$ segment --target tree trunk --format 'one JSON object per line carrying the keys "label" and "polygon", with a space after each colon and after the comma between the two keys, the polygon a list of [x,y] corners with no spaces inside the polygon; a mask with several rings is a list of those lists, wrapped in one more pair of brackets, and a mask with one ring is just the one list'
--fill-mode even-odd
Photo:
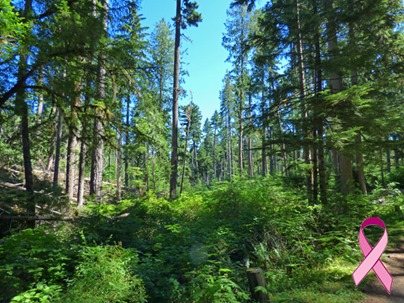
{"label": "tree trunk", "polygon": [[[247,140],[248,152],[248,175],[249,177],[253,177],[254,172],[253,171],[253,159],[252,144],[251,135],[250,135]],[[250,92],[249,97],[249,114],[248,112],[249,118],[249,123],[252,123],[252,118],[251,114],[252,108],[252,95]]]}
{"label": "tree trunk", "polygon": [[[78,181],[77,200],[78,208],[82,208],[84,204],[85,179],[86,152],[86,143],[88,139],[88,119],[87,112],[89,105],[90,101],[90,97],[88,93],[86,93],[84,103],[84,107],[81,124],[82,128],[81,130],[79,159],[78,170],[79,168],[78,177]],[[90,78],[87,74],[87,82],[86,84],[89,88],[90,84]]]}
{"label": "tree trunk", "polygon": [[62,112],[58,107],[57,112],[57,122],[58,120],[57,126],[56,147],[55,161],[54,168],[53,185],[54,191],[58,186],[59,169],[60,157],[61,142],[62,136],[62,126],[63,128],[62,121]]}
{"label": "tree trunk", "polygon": [[242,100],[239,100],[239,104],[238,121],[239,125],[238,126],[239,135],[238,133],[238,147],[239,175],[242,176],[243,174],[243,131],[242,114],[243,108],[242,104],[243,104]]}
{"label": "tree trunk", "polygon": [[398,144],[400,140],[399,136],[393,136],[393,140],[397,142],[394,142],[394,158],[395,168],[398,169],[400,165],[400,151],[397,145],[395,144]]}
{"label": "tree trunk", "polygon": [[386,186],[384,170],[383,159],[383,153],[382,149],[380,149],[379,154],[380,170],[382,186],[384,187]]}
{"label": "tree trunk", "polygon": [[47,163],[46,170],[48,173],[50,171],[53,165],[54,156],[56,137],[57,139],[57,123],[52,123],[53,132],[52,137],[50,141],[50,145],[48,153],[48,159]]}
{"label": "tree trunk", "polygon": [[250,291],[254,300],[254,302],[263,303],[269,303],[270,301],[268,294],[264,292],[261,290],[257,290],[257,287],[262,287],[260,288],[266,289],[266,285],[265,276],[263,270],[260,268],[251,268],[247,270],[247,277],[249,285]]}
{"label": "tree trunk", "polygon": [[267,165],[266,144],[267,125],[266,106],[265,85],[265,72],[263,69],[262,73],[262,77],[261,80],[262,84],[261,97],[261,109],[262,119],[261,140],[261,145],[262,143],[261,152],[261,173],[263,177],[265,177],[267,173]]}
{"label": "tree trunk", "polygon": [[[334,57],[338,56],[338,50],[336,26],[335,13],[333,6],[333,0],[326,0],[325,4],[329,19],[328,18],[327,25],[328,51],[330,57]],[[343,151],[339,155],[339,163],[341,179],[339,180],[341,185],[340,191],[344,194],[350,194],[353,190],[353,183],[352,165],[350,156]],[[330,71],[330,84],[332,93],[337,93],[343,90],[343,85],[342,76],[336,67]],[[344,109],[344,104],[341,104],[340,107]]]}
{"label": "tree trunk", "polygon": [[187,113],[186,115],[188,120],[187,123],[186,134],[185,138],[184,151],[183,161],[182,168],[182,172],[180,190],[180,194],[182,194],[183,189],[183,185],[185,174],[186,155],[187,153],[187,145],[188,141],[189,133],[191,122],[190,115],[189,117]]}
{"label": "tree trunk", "polygon": [[116,184],[117,188],[116,192],[116,196],[118,200],[121,200],[122,196],[121,184],[121,180],[122,160],[122,133],[119,129],[118,132],[117,147],[116,168]]}
{"label": "tree trunk", "polygon": [[[24,87],[17,90],[15,104],[17,113],[21,116],[21,125],[22,147],[24,167],[25,183],[25,187],[28,192],[33,193],[33,177],[32,170],[31,155],[29,133],[29,112],[28,105],[26,104]],[[18,78],[22,79],[25,73],[27,61],[28,58],[24,55],[20,55],[18,70]],[[25,5],[24,11],[24,15],[28,16],[32,9],[32,0],[26,0]],[[35,214],[35,205],[30,205],[27,211],[30,213]],[[23,84],[25,86],[25,80]]]}
{"label": "tree trunk", "polygon": [[77,198],[77,200],[78,208],[82,208],[84,204],[84,200],[85,178],[85,155],[86,151],[85,134],[85,128],[83,125],[83,129],[82,133],[80,146],[79,163],[78,185]]}
{"label": "tree trunk", "polygon": [[[102,174],[104,167],[104,126],[102,122],[104,118],[103,111],[97,107],[95,108],[94,129],[94,137],[92,153],[92,162],[90,178],[90,194],[95,194],[96,198],[100,201],[102,197]],[[106,70],[104,64],[104,55],[101,53],[98,58],[98,74],[97,85],[98,83],[97,99],[101,101],[105,102],[106,92],[105,86],[106,80]],[[107,0],[102,4],[104,5],[101,15],[103,22],[104,35],[107,36],[108,18],[108,2]]]}
{"label": "tree trunk", "polygon": [[92,154],[92,158],[90,178],[90,194],[95,194],[95,195],[99,201],[101,199],[102,191],[102,175],[104,163],[103,162],[104,153],[103,152],[103,126],[100,120],[102,117],[96,115],[94,123],[94,137]]}
{"label": "tree trunk", "polygon": [[[319,178],[320,200],[323,205],[327,204],[328,197],[327,196],[327,190],[326,169],[324,151],[324,125],[323,118],[319,114],[320,103],[321,101],[320,95],[323,90],[322,80],[322,66],[321,57],[320,36],[319,29],[315,34],[315,76],[316,98],[314,110],[315,110],[315,128],[317,131],[317,143],[315,145],[318,151],[318,170]],[[313,14],[317,16],[318,12],[317,1],[314,2]]]}
{"label": "tree trunk", "polygon": [[352,193],[353,189],[353,177],[352,166],[352,162],[350,157],[342,153],[341,152],[339,156],[340,164],[339,162],[340,167],[341,179],[341,193],[343,194],[347,194]]}
{"label": "tree trunk", "polygon": [[[21,89],[17,91],[15,103],[16,107],[16,111],[21,117],[21,123],[20,127],[22,139],[22,148],[24,168],[25,183],[25,187],[28,192],[33,193],[33,178],[31,158],[31,154],[29,132],[29,119],[28,115],[29,115],[28,107],[25,100],[25,92]],[[22,66],[26,63],[20,63],[19,71],[23,73],[23,68]],[[21,58],[20,60],[25,61],[25,58]]]}
{"label": "tree trunk", "polygon": [[217,163],[216,154],[217,136],[216,131],[216,127],[215,125],[213,140],[212,159],[213,157],[213,172],[215,177],[217,178]]}
{"label": "tree trunk", "polygon": [[145,190],[148,191],[149,189],[149,179],[148,162],[148,158],[149,148],[147,143],[145,143],[145,149],[143,157],[144,169],[144,175],[143,182],[144,180]]}
{"label": "tree trunk", "polygon": [[[79,104],[79,96],[74,97],[74,102],[71,106],[71,116],[69,124],[69,134],[67,150],[66,163],[66,190],[65,188],[66,193],[71,200],[73,198],[75,179],[76,152],[77,144],[76,124],[78,119],[77,112],[77,108]],[[76,85],[75,91],[78,95],[79,89],[77,82]]]}
{"label": "tree trunk", "polygon": [[360,187],[361,190],[364,195],[367,195],[366,180],[365,181],[364,165],[363,154],[361,150],[362,141],[361,139],[361,135],[359,132],[355,137],[355,142],[357,145],[358,150],[356,154],[356,159],[357,169],[358,179]]}
{"label": "tree trunk", "polygon": [[180,60],[180,49],[181,27],[182,18],[181,15],[181,0],[177,0],[176,4],[175,31],[175,40],[174,63],[173,99],[172,110],[172,141],[171,164],[170,187],[170,193],[169,195],[170,199],[174,199],[176,196],[177,181],[178,167],[178,102],[180,89],[179,84]]}
{"label": "tree trunk", "polygon": [[[300,101],[300,107],[302,120],[301,133],[302,138],[303,142],[303,156],[305,164],[309,166],[314,158],[312,152],[309,133],[308,128],[308,115],[306,105],[306,92],[305,85],[306,81],[305,76],[304,57],[303,50],[303,42],[300,19],[300,5],[299,1],[296,1],[296,20],[298,39],[297,51],[298,55],[298,67],[299,79]],[[307,170],[306,177],[306,188],[308,201],[312,203],[314,202],[314,171],[312,166]]]}
{"label": "tree trunk", "polygon": [[233,150],[232,146],[231,129],[231,120],[230,111],[230,107],[229,105],[228,110],[226,122],[227,134],[227,142],[228,148],[227,146],[228,160],[228,179],[231,180],[232,178],[233,171],[232,167],[233,163]]}
{"label": "tree trunk", "polygon": [[[359,131],[358,131],[355,137],[355,142],[357,146],[356,153],[356,164],[357,168],[358,180],[362,193],[366,195],[367,193],[365,176],[364,169],[364,163],[362,149],[362,144],[361,135]],[[356,48],[356,40],[354,26],[351,22],[349,25],[349,43],[352,48]],[[354,62],[352,65],[351,76],[351,85],[358,85],[357,69]]]}
{"label": "tree trunk", "polygon": [[129,171],[128,173],[129,167],[129,144],[130,140],[129,136],[130,116],[130,97],[128,96],[126,102],[127,100],[126,107],[126,118],[125,137],[125,147],[124,166],[124,177],[125,187],[129,188]]}
{"label": "tree trunk", "polygon": [[[276,170],[276,161],[275,157],[276,157],[273,152],[273,144],[271,143],[269,147],[270,149],[270,169],[269,171],[271,176],[273,176],[275,174]],[[269,130],[270,134],[270,137],[272,140],[273,136],[273,129],[271,126]]]}
{"label": "tree trunk", "polygon": [[[24,168],[25,185],[26,191],[32,194],[34,193],[33,182],[33,173],[31,159],[31,154],[29,132],[29,112],[28,105],[26,104],[24,87],[17,89],[15,103],[16,113],[21,117],[21,121],[20,128],[22,140],[22,148]],[[27,57],[24,55],[20,55],[19,61],[18,72],[18,78],[21,79],[25,73],[27,61]],[[27,201],[27,207],[26,211],[28,215],[35,215],[35,205],[32,201]],[[29,14],[32,8],[32,1],[30,0],[25,1],[25,7],[24,14],[27,15]],[[34,222],[30,224],[29,223],[29,227],[35,227],[35,222]],[[23,82],[23,87],[25,84]]]}
{"label": "tree trunk", "polygon": [[154,147],[152,147],[151,152],[151,171],[153,186],[153,190],[156,191],[156,182],[155,165],[155,152]]}
{"label": "tree trunk", "polygon": [[[41,118],[43,111],[43,105],[44,97],[42,92],[40,92],[38,96],[38,100],[37,115]],[[41,86],[43,85],[43,68],[40,68],[39,72],[38,85]],[[41,121],[40,119],[39,121]]]}
{"label": "tree trunk", "polygon": [[388,173],[392,172],[391,171],[391,153],[389,148],[387,148],[386,151],[386,163],[387,167],[386,168]]}

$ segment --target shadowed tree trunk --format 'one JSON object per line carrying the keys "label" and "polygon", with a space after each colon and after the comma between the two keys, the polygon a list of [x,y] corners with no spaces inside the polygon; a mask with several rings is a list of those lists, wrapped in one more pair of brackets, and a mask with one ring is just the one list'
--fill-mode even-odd
{"label": "shadowed tree trunk", "polygon": [[78,186],[77,199],[77,203],[79,208],[83,207],[84,203],[84,199],[85,179],[84,181],[85,175],[85,159],[86,147],[84,133],[84,126],[83,128],[82,135],[80,145],[79,163]]}
{"label": "shadowed tree trunk", "polygon": [[176,196],[177,181],[178,167],[178,101],[180,89],[179,84],[180,60],[180,48],[181,26],[182,19],[181,12],[181,0],[177,0],[176,5],[175,30],[175,39],[174,62],[174,80],[173,88],[172,121],[172,140],[171,163],[170,186],[170,191],[169,195],[170,199],[174,199]]}
{"label": "shadowed tree trunk", "polygon": [[129,131],[130,111],[130,98],[128,95],[126,102],[126,114],[125,133],[125,147],[124,166],[124,181],[125,187],[127,187],[128,189],[129,183],[129,171],[128,173],[129,167],[129,142],[130,140],[129,135]]}
{"label": "shadowed tree trunk", "polygon": [[[29,111],[28,106],[25,99],[25,88],[22,87],[17,90],[15,98],[15,113],[21,117],[21,122],[20,127],[22,143],[22,153],[23,155],[24,169],[25,187],[26,191],[33,195],[34,191],[34,181],[32,172],[31,153],[31,146],[29,136],[29,124],[28,117]],[[27,56],[23,55],[20,55],[18,67],[18,78],[21,80],[26,71]],[[30,215],[35,216],[35,203],[31,200],[27,207],[27,214]],[[31,0],[26,0],[25,5],[24,14],[27,15],[30,13],[32,4]],[[28,226],[32,228],[35,227],[35,221],[31,222],[28,222]]]}
{"label": "shadowed tree trunk", "polygon": [[[27,192],[33,194],[34,190],[33,185],[33,176],[31,158],[31,154],[29,132],[29,111],[28,106],[25,99],[26,97],[24,87],[21,87],[16,91],[15,107],[15,111],[21,118],[21,122],[20,127],[22,142],[22,148],[24,168],[25,186]],[[26,72],[26,66],[28,58],[24,55],[20,55],[19,61],[18,72],[18,79],[21,80]],[[28,201],[26,210],[28,215],[35,215],[35,205],[32,201]],[[28,0],[25,2],[24,15],[29,15],[32,9],[32,0]],[[29,222],[29,227],[35,227],[35,221],[30,223]],[[25,82],[24,80],[23,86],[24,86]]]}
{"label": "shadowed tree trunk", "polygon": [[118,133],[117,147],[116,168],[116,185],[117,187],[116,196],[118,200],[121,200],[122,196],[121,181],[122,161],[122,132],[119,130],[118,129],[119,135]]}
{"label": "shadowed tree trunk", "polygon": [[262,119],[261,140],[261,173],[263,177],[265,177],[267,173],[267,163],[266,146],[267,124],[266,104],[265,85],[265,72],[263,67],[261,81],[262,82],[261,97],[261,109]]}
{"label": "shadowed tree trunk", "polygon": [[187,146],[189,135],[190,127],[192,122],[191,117],[191,108],[188,106],[185,111],[185,113],[187,120],[187,124],[185,140],[184,149],[183,153],[184,153],[183,157],[182,172],[180,188],[180,194],[182,194],[183,189],[183,185],[185,174],[186,155],[187,153]]}
{"label": "shadowed tree trunk", "polygon": [[[248,152],[248,175],[249,177],[253,177],[254,172],[253,171],[253,161],[252,142],[251,135],[250,135],[247,140]],[[252,95],[253,94],[249,93],[249,114],[248,112],[249,118],[249,123],[252,123],[252,114],[251,116],[252,108]]]}
{"label": "shadowed tree trunk", "polygon": [[[102,175],[104,167],[104,126],[102,122],[104,118],[104,114],[102,109],[95,107],[94,130],[94,137],[92,153],[92,161],[90,179],[90,194],[95,194],[98,200],[101,200],[102,196]],[[106,92],[105,86],[106,78],[106,69],[104,65],[104,54],[101,52],[98,57],[98,61],[97,98],[100,102],[105,102]],[[107,34],[108,18],[108,1],[105,1],[100,15],[103,21],[104,36]]]}
{"label": "shadowed tree trunk", "polygon": [[[320,36],[319,30],[317,30],[315,34],[315,84],[316,91],[315,112],[315,128],[317,131],[317,144],[315,145],[318,151],[318,169],[319,179],[320,199],[322,204],[326,204],[328,199],[327,194],[327,189],[326,170],[324,150],[324,125],[323,118],[319,115],[319,111],[321,99],[320,98],[320,94],[323,90],[323,83],[322,85],[323,78],[321,57]],[[314,16],[318,14],[317,0],[314,3],[313,12]]]}
{"label": "shadowed tree trunk", "polygon": [[57,112],[57,121],[58,121],[57,125],[56,146],[56,151],[55,158],[53,184],[53,188],[55,189],[58,187],[59,175],[60,152],[61,147],[62,131],[63,124],[62,123],[62,112],[58,107]]}
{"label": "shadowed tree trunk", "polygon": [[[298,41],[297,45],[298,63],[299,83],[301,111],[302,120],[301,133],[303,141],[303,156],[305,164],[310,165],[313,159],[312,151],[309,142],[309,134],[307,122],[308,116],[306,105],[306,95],[305,82],[306,84],[305,73],[304,59],[303,48],[303,42],[301,26],[300,17],[300,5],[299,1],[296,1],[296,21]],[[313,192],[314,188],[314,171],[312,167],[307,171],[306,180],[306,186],[308,201],[313,202],[314,200]]]}

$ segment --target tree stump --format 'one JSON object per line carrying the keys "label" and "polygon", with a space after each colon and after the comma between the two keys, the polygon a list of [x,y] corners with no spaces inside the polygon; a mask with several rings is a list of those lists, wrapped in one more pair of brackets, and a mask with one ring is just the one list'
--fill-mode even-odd
{"label": "tree stump", "polygon": [[248,277],[249,286],[252,296],[255,302],[262,303],[269,303],[270,301],[268,294],[263,292],[262,290],[256,290],[256,287],[259,286],[265,288],[266,288],[266,284],[263,271],[261,268],[252,268],[247,270],[247,279]]}

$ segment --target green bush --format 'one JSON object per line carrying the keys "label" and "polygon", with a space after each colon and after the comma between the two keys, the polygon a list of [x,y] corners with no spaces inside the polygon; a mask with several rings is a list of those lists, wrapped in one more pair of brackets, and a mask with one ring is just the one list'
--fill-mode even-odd
{"label": "green bush", "polygon": [[[4,239],[4,243],[0,245],[0,282],[0,302],[9,302],[14,297],[24,292],[25,299],[34,293],[37,294],[45,291],[41,285],[55,285],[62,284],[71,274],[75,265],[75,256],[78,248],[74,246],[70,247],[61,241],[55,234],[49,233],[44,229],[40,228],[34,229],[27,229]],[[25,302],[19,297],[14,299],[17,302]],[[40,301],[31,301],[34,302],[42,302]]]}
{"label": "green bush", "polygon": [[62,290],[62,287],[59,285],[47,285],[42,283],[38,283],[35,287],[28,290],[12,298],[11,303],[32,303],[36,302],[43,303],[49,303],[54,302],[54,300],[58,298],[58,296]]}
{"label": "green bush", "polygon": [[136,254],[119,246],[99,246],[91,247],[85,246],[82,250],[79,257],[82,260],[78,266],[75,274],[70,282],[66,292],[60,298],[60,302],[67,303],[103,303],[126,302],[141,303],[146,302],[146,295],[142,280],[133,273],[132,268],[136,266],[137,260]]}
{"label": "green bush", "polygon": [[389,173],[386,177],[387,181],[391,183],[396,183],[398,188],[403,189],[404,189],[404,167],[399,167],[401,168],[398,168]]}
{"label": "green bush", "polygon": [[237,303],[248,302],[249,298],[249,294],[234,281],[234,273],[229,268],[221,268],[217,269],[215,265],[207,264],[198,270],[191,272],[192,278],[190,289],[190,292],[194,302],[199,303]]}

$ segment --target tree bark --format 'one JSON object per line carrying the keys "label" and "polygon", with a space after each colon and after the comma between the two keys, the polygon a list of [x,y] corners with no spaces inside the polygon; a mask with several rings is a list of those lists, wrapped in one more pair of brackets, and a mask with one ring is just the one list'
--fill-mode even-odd
{"label": "tree bark", "polygon": [[355,137],[355,142],[357,145],[358,150],[356,154],[356,159],[357,169],[358,179],[360,187],[361,190],[364,195],[367,195],[367,191],[366,184],[364,169],[364,163],[363,154],[361,150],[362,141],[361,139],[361,135],[359,132]]}
{"label": "tree bark", "polygon": [[230,180],[232,179],[233,171],[233,152],[232,141],[231,128],[231,124],[230,107],[228,103],[228,106],[226,120],[227,143],[228,163],[228,179]]}
{"label": "tree bark", "polygon": [[[318,29],[315,34],[315,84],[316,91],[315,114],[315,128],[317,131],[317,143],[315,145],[318,151],[318,170],[319,178],[320,200],[323,205],[327,204],[328,197],[327,196],[327,187],[326,172],[324,144],[324,125],[323,118],[319,115],[319,111],[321,99],[320,94],[323,90],[322,79],[323,75],[322,70],[321,54],[320,39],[320,34]],[[317,16],[318,12],[317,1],[314,1],[313,14]]]}
{"label": "tree bark", "polygon": [[60,152],[61,148],[62,130],[63,126],[62,121],[62,112],[58,107],[57,110],[57,122],[58,120],[57,126],[56,147],[56,151],[54,164],[54,168],[53,185],[54,190],[58,187],[59,175]]}
{"label": "tree bark", "polygon": [[[50,142],[50,147],[48,153],[48,158],[46,170],[48,172],[50,171],[53,165],[53,161],[54,157],[55,146],[57,135],[57,123],[53,121],[52,124],[52,132],[53,130],[52,136]],[[54,106],[53,111],[55,111],[55,116],[57,116],[57,108],[56,111]]]}
{"label": "tree bark", "polygon": [[185,113],[187,120],[187,124],[185,140],[184,149],[183,154],[184,152],[182,168],[182,172],[180,188],[180,194],[182,194],[183,189],[183,185],[185,174],[185,166],[186,162],[187,146],[190,128],[192,122],[191,117],[191,113],[187,111],[190,110],[190,106],[186,108],[186,113]]}
{"label": "tree bark", "polygon": [[[22,82],[22,87],[19,87],[16,93],[15,106],[16,112],[21,118],[21,122],[20,127],[22,142],[22,148],[24,168],[25,186],[26,191],[31,194],[35,193],[34,192],[33,183],[33,175],[31,158],[31,154],[29,132],[29,110],[25,98],[26,97],[24,88],[26,80],[23,75],[26,73],[26,67],[28,58],[24,55],[20,55],[18,67],[18,82]],[[35,215],[35,204],[31,201],[27,201],[27,207],[26,211],[28,215]],[[28,16],[32,8],[32,0],[28,0],[25,2],[24,15]],[[36,223],[34,222],[28,226],[34,228]]]}
{"label": "tree bark", "polygon": [[[22,148],[24,168],[25,188],[28,193],[32,194],[34,193],[33,182],[33,173],[31,159],[31,154],[29,132],[29,112],[28,107],[25,100],[25,93],[24,88],[20,88],[16,94],[15,104],[16,108],[16,112],[21,118],[21,122],[20,127],[22,142]],[[22,75],[24,71],[27,58],[21,55],[19,65],[18,76]],[[26,212],[29,215],[35,215],[35,202],[34,204],[30,198],[31,201],[27,201],[27,205]],[[35,228],[35,222],[31,222],[28,227]],[[27,4],[26,9],[27,10]]]}
{"label": "tree bark", "polygon": [[[81,124],[82,129],[81,129],[79,161],[78,168],[79,170],[78,175],[78,179],[77,202],[79,208],[84,206],[85,177],[86,155],[86,144],[88,137],[87,138],[88,127],[87,112],[90,102],[90,97],[88,93],[85,93],[84,107]],[[87,75],[87,82],[86,84],[89,88],[90,84],[90,77],[91,76]]]}
{"label": "tree bark", "polygon": [[[298,56],[299,89],[300,91],[300,107],[302,119],[301,134],[303,142],[303,155],[304,161],[306,165],[312,165],[313,157],[311,147],[307,122],[308,116],[306,105],[306,92],[305,85],[306,81],[305,76],[304,57],[303,50],[303,40],[301,28],[300,17],[300,5],[299,1],[296,1],[296,20],[298,40],[297,50]],[[314,191],[314,174],[313,167],[311,167],[307,170],[306,177],[306,188],[308,201],[312,203],[314,202],[313,189]]]}
{"label": "tree bark", "polygon": [[85,158],[86,148],[85,137],[84,132],[85,134],[85,129],[83,125],[83,129],[81,139],[80,147],[79,164],[78,185],[77,200],[78,208],[82,208],[84,205],[84,199],[85,179],[84,181],[85,175]]}
{"label": "tree bark", "polygon": [[[252,144],[251,135],[249,135],[247,140],[248,152],[248,175],[249,177],[253,177],[254,172],[253,171],[253,159]],[[249,114],[248,112],[249,118],[249,123],[252,123],[252,118],[251,114],[252,108],[252,95],[253,94],[249,93]]]}
{"label": "tree bark", "polygon": [[[73,104],[71,106],[71,115],[69,123],[69,134],[67,150],[66,161],[66,186],[65,190],[68,197],[72,200],[74,191],[76,168],[75,170],[76,160],[77,137],[76,130],[76,125],[78,117],[77,114],[77,108],[79,104],[79,100],[80,100],[79,96],[75,96]],[[79,92],[79,88],[76,82],[75,93],[78,94]]]}
{"label": "tree bark", "polygon": [[264,67],[262,71],[262,76],[261,80],[262,84],[261,97],[261,109],[262,119],[261,140],[261,173],[263,177],[265,177],[267,173],[267,165],[266,144],[267,124],[266,105],[265,84],[265,74]]}
{"label": "tree bark", "polygon": [[249,284],[250,291],[254,300],[254,302],[265,303],[269,303],[270,301],[268,294],[267,294],[260,290],[256,290],[257,286],[261,287],[265,289],[266,287],[266,283],[264,274],[262,269],[260,268],[252,268],[247,270],[247,277]]}
{"label": "tree bark", "polygon": [[181,27],[182,18],[181,13],[181,0],[177,0],[176,3],[175,32],[175,39],[174,62],[173,98],[172,111],[172,142],[171,163],[170,186],[170,191],[169,195],[170,199],[174,199],[176,196],[177,181],[178,167],[178,102],[180,89],[179,82],[180,60],[180,49]]}
{"label": "tree bark", "polygon": [[[41,118],[43,111],[43,105],[44,97],[42,92],[40,92],[38,96],[38,100],[37,115]],[[40,68],[39,72],[38,85],[41,86],[43,85],[43,68]],[[39,121],[41,121],[40,119]]]}
{"label": "tree bark", "polygon": [[121,200],[122,196],[121,181],[122,161],[122,133],[119,129],[118,132],[118,136],[117,143],[118,149],[117,147],[116,167],[116,184],[117,188],[116,192],[116,196],[118,200]]}
{"label": "tree bark", "polygon": [[397,141],[395,142],[394,143],[394,160],[395,168],[398,169],[400,165],[400,150],[396,144],[398,144],[400,140],[399,136],[397,135],[398,136],[393,136],[393,141]]}
{"label": "tree bark", "polygon": [[238,153],[239,175],[242,176],[243,174],[243,127],[242,118],[243,104],[242,99],[241,97],[239,101],[238,120],[238,145]]}
{"label": "tree bark", "polygon": [[101,200],[102,190],[102,174],[104,166],[104,162],[103,143],[103,133],[104,129],[101,121],[102,117],[96,115],[94,123],[94,136],[93,147],[91,168],[90,179],[90,194],[95,194],[98,200]]}
{"label": "tree bark", "polygon": [[[95,108],[94,129],[94,137],[92,153],[92,162],[90,178],[90,194],[95,194],[96,197],[100,202],[102,198],[102,174],[104,167],[104,126],[102,122],[104,118],[103,111],[98,108]],[[106,70],[104,64],[104,56],[101,52],[98,57],[98,76],[97,83],[98,81],[97,96],[99,101],[105,102],[106,92],[105,86],[106,78]],[[103,22],[104,35],[107,36],[108,18],[108,2],[107,0],[102,4],[104,5],[101,15]]]}
{"label": "tree bark", "polygon": [[125,147],[124,166],[124,177],[125,187],[129,188],[129,144],[130,140],[129,136],[130,116],[130,98],[128,95],[126,102],[126,118],[125,137]]}

